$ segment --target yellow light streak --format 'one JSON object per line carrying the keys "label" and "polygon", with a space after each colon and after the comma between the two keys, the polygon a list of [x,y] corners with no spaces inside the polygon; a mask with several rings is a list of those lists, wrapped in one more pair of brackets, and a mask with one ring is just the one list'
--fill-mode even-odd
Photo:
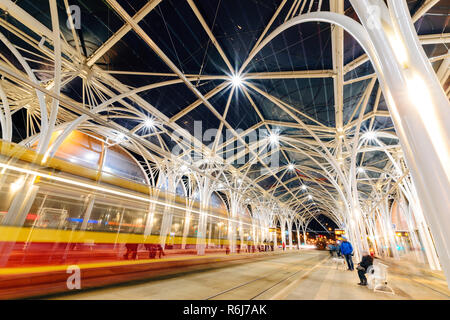
{"label": "yellow light streak", "polygon": [[[10,170],[37,176],[51,180],[86,188],[98,191],[125,197],[136,200],[141,201],[157,204],[181,210],[185,210],[191,212],[205,215],[216,218],[222,220],[226,220],[232,222],[240,223],[242,221],[222,217],[192,209],[175,205],[152,199],[150,199],[128,193],[96,185],[93,185],[71,179],[55,176],[37,171],[18,167],[6,164],[0,163],[0,167]],[[241,223],[250,226],[254,225],[244,222]],[[260,228],[264,230],[268,228],[266,228]]]}

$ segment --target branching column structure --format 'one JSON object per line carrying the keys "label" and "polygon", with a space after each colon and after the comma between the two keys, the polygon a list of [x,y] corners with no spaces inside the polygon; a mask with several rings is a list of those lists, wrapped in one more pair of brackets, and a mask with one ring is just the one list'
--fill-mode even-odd
{"label": "branching column structure", "polygon": [[440,261],[437,254],[435,245],[427,223],[426,223],[424,214],[420,203],[417,197],[417,193],[414,185],[411,178],[407,178],[402,182],[401,186],[401,190],[403,194],[408,201],[409,211],[413,213],[420,239],[421,239],[427,259],[431,269],[436,270],[440,270],[441,268]]}
{"label": "branching column structure", "polygon": [[288,232],[289,250],[292,250],[293,246],[292,230],[293,222],[294,224],[293,217],[293,213],[289,211],[287,219],[288,231]]}
{"label": "branching column structure", "polygon": [[[397,154],[395,158],[386,148],[386,146],[379,138],[375,137],[372,141],[384,149],[384,151],[392,165],[392,175],[396,177],[396,182],[399,186],[400,193],[405,196],[408,201],[410,208],[414,215],[418,230],[430,268],[434,270],[440,270],[441,269],[434,244],[428,227],[425,221],[423,214],[417,195],[415,187],[409,175],[407,177],[406,166],[402,154]],[[377,194],[376,197],[376,203],[385,197],[389,193],[387,189],[385,190],[375,190]],[[412,215],[408,214],[407,217],[409,217],[407,220],[410,225],[412,224]],[[394,235],[390,235],[389,237],[395,239]],[[391,250],[398,251],[394,248],[391,248]]]}
{"label": "branching column structure", "polygon": [[228,223],[228,240],[230,251],[232,253],[236,252],[236,243],[238,230],[239,228],[239,234],[241,239],[241,233],[242,229],[236,221],[239,219],[239,211],[242,210],[242,199],[243,195],[237,191],[240,187],[243,181],[236,177],[233,177],[232,182],[233,187],[227,193],[229,203],[230,215],[230,219]]}
{"label": "branching column structure", "polygon": [[160,234],[160,244],[164,249],[167,237],[171,231],[172,226],[173,214],[173,208],[172,206],[175,202],[177,187],[180,182],[181,174],[179,168],[172,163],[166,163],[165,165],[161,166],[158,187],[161,189],[166,191],[166,201],[169,205],[164,207],[162,218]]}
{"label": "branching column structure", "polygon": [[275,224],[273,223],[274,215],[271,207],[265,204],[259,204],[256,206],[257,210],[256,211],[259,218],[260,225],[259,236],[259,240],[258,244],[262,244],[266,241],[273,241],[275,249],[277,245],[276,232],[269,232],[269,228],[272,228]]}
{"label": "branching column structure", "polygon": [[[197,236],[197,255],[204,255],[207,243],[207,237],[208,211],[212,193],[213,191],[212,186],[212,182],[208,177],[195,174],[196,176],[196,192],[198,192],[198,196],[200,201],[200,211],[198,219]],[[198,198],[194,194],[194,198]]]}
{"label": "branching column structure", "polygon": [[[447,214],[450,201],[450,175],[448,163],[450,163],[450,127],[446,124],[450,123],[449,102],[423,49],[413,26],[406,2],[390,0],[388,2],[389,8],[382,0],[352,0],[351,4],[356,11],[362,24],[344,15],[330,12],[317,12],[304,14],[289,20],[269,34],[251,54],[251,58],[276,36],[291,26],[305,22],[320,21],[336,24],[348,31],[363,47],[375,68],[382,90],[387,102],[408,166],[417,189],[417,194],[432,231],[443,268],[450,285],[450,245],[446,238],[450,231],[450,220]],[[350,235],[359,245],[361,237],[359,221],[355,221],[355,216],[347,218],[350,225]],[[352,201],[350,205],[359,205]]]}
{"label": "branching column structure", "polygon": [[[191,210],[193,207],[195,200],[192,196],[194,193],[195,184],[192,180],[193,176],[189,174],[188,178],[188,182],[186,188],[186,209],[187,209],[185,213],[183,231],[181,248],[184,249],[186,248],[186,244],[190,226],[191,226],[192,218]],[[184,175],[186,173],[181,170],[181,171]]]}
{"label": "branching column structure", "polygon": [[297,245],[297,248],[300,248],[301,243],[300,240],[300,229],[301,223],[297,217],[295,220],[294,218],[294,222],[296,227]]}
{"label": "branching column structure", "polygon": [[[450,143],[450,115],[449,110],[450,104],[419,41],[405,1],[388,0],[388,8],[384,1],[352,0],[351,2],[367,32],[368,38],[376,56],[372,56],[373,61],[388,104],[405,157],[417,190],[417,195],[434,236],[435,244],[450,288],[450,245],[448,238],[450,231],[450,220],[448,216],[448,205],[450,201]],[[373,16],[373,8],[377,8],[379,15]]]}

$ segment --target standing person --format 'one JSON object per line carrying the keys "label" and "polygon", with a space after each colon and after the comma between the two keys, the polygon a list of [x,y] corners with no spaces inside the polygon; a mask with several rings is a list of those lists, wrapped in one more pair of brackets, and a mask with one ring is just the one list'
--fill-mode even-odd
{"label": "standing person", "polygon": [[336,244],[336,253],[338,258],[342,257],[341,256],[340,245],[340,241],[337,241]]}
{"label": "standing person", "polygon": [[348,270],[353,271],[354,269],[353,261],[352,260],[353,252],[353,248],[351,244],[347,239],[348,238],[343,237],[343,240],[340,246],[340,250],[341,254],[345,257],[348,267]]}
{"label": "standing person", "polygon": [[331,243],[328,246],[329,254],[330,252],[330,257],[334,257],[336,251],[336,247]]}
{"label": "standing person", "polygon": [[285,248],[286,246],[284,241],[282,244],[283,251],[285,251]]}
{"label": "standing person", "polygon": [[149,259],[154,259],[156,256],[157,251],[156,249],[156,245],[150,243],[146,243],[148,244],[145,244],[145,248],[149,251]]}
{"label": "standing person", "polygon": [[124,246],[126,246],[126,250],[127,250],[124,256],[124,259],[129,259],[129,255],[131,252],[131,257],[133,260],[137,258],[137,250],[138,244],[136,243],[128,243]]}
{"label": "standing person", "polygon": [[357,265],[358,275],[360,279],[360,283],[357,284],[359,285],[366,286],[367,284],[367,278],[365,277],[365,273],[367,273],[367,269],[371,266],[373,265],[373,259],[371,255],[367,252],[363,252],[363,256],[361,262]]}
{"label": "standing person", "polygon": [[159,245],[158,243],[157,248],[157,253],[160,260],[162,256],[165,255],[163,248],[160,243]]}

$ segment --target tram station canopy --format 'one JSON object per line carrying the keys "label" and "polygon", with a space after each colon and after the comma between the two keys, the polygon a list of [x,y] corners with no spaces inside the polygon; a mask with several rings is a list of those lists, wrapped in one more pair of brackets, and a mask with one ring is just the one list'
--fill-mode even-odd
{"label": "tram station canopy", "polygon": [[[276,221],[305,221],[323,214],[345,228],[352,222],[347,213],[357,207],[368,220],[383,202],[389,207],[393,200],[401,200],[412,182],[402,147],[375,68],[360,41],[338,24],[331,24],[322,19],[312,19],[281,29],[286,23],[307,15],[329,12],[343,15],[357,23],[362,23],[352,1],[334,0],[160,0],[50,1],[1,1],[0,38],[1,96],[4,108],[9,106],[12,126],[8,127],[7,113],[2,122],[2,139],[34,147],[38,152],[52,156],[56,153],[58,139],[49,139],[55,131],[61,138],[75,130],[104,139],[106,143],[119,145],[130,154],[149,176],[148,184],[158,187],[158,176],[175,172],[186,181],[192,176],[210,181],[208,186],[222,196],[234,191],[238,196],[240,205],[253,214],[258,206],[268,206]],[[448,96],[449,34],[448,20],[449,4],[445,1],[415,0],[405,1],[424,51]],[[374,11],[374,19],[387,13]],[[401,54],[402,48],[392,48],[396,54]]]}

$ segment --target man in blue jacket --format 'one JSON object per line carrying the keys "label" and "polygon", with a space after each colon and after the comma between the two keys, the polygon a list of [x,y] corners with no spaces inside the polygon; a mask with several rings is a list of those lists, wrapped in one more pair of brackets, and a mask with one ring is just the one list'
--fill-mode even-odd
{"label": "man in blue jacket", "polygon": [[345,258],[348,266],[348,270],[349,270],[353,271],[354,269],[353,261],[352,260],[353,252],[353,248],[350,242],[347,241],[347,238],[343,237],[343,240],[340,246],[340,250],[342,255],[344,255]]}

